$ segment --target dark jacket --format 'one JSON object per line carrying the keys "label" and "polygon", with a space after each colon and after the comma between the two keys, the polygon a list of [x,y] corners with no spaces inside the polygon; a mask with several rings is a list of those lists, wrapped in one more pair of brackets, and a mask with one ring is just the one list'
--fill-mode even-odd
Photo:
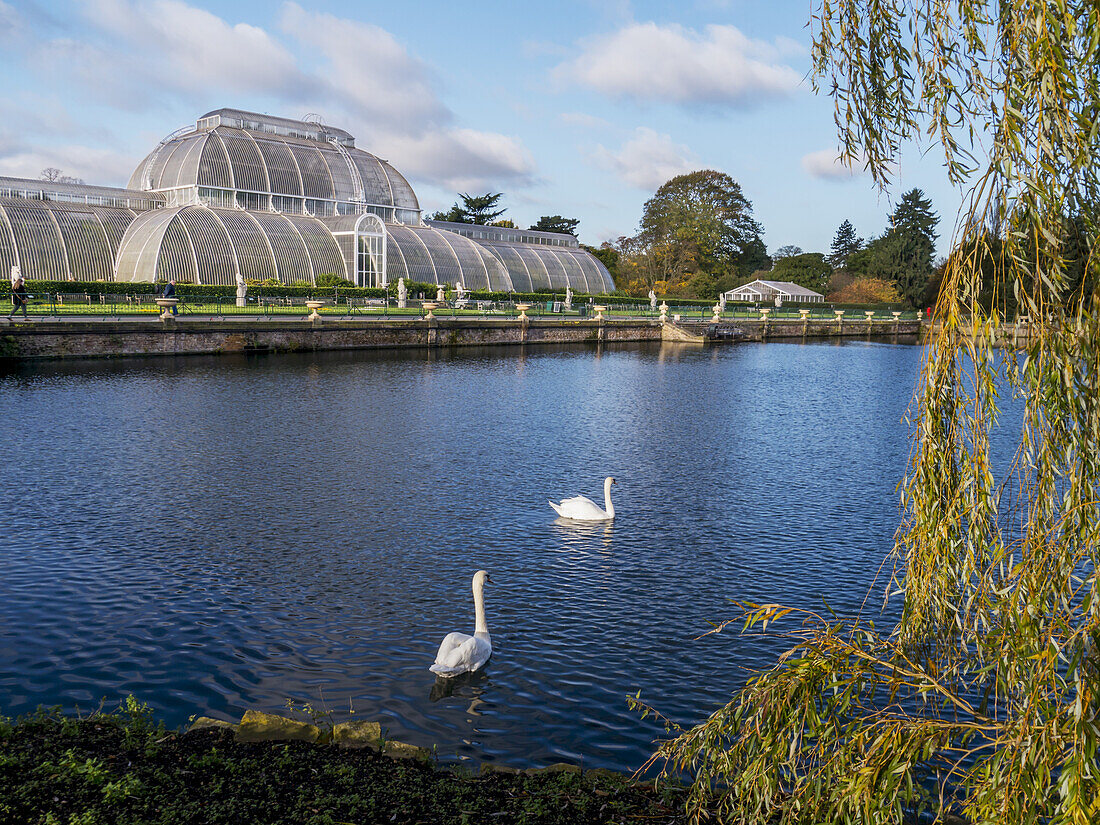
{"label": "dark jacket", "polygon": [[21,283],[17,286],[12,288],[11,300],[13,305],[17,307],[26,303],[28,295],[24,284]]}
{"label": "dark jacket", "polygon": [[175,286],[171,283],[167,283],[163,291],[162,297],[167,298],[171,298],[175,297]]}

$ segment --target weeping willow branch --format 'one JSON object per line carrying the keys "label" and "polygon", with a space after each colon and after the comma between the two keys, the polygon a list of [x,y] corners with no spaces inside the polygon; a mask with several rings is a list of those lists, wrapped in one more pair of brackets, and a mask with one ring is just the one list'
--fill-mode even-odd
{"label": "weeping willow branch", "polygon": [[[811,20],[815,82],[834,97],[842,151],[888,187],[902,145],[917,140],[940,147],[950,178],[967,191],[934,317],[936,329],[910,416],[915,440],[901,494],[903,519],[890,560],[889,597],[901,598],[900,621],[882,631],[860,615],[848,620],[790,611],[780,605],[745,605],[736,619],[747,633],[802,622],[782,635],[791,646],[772,668],[754,675],[732,701],[695,728],[679,731],[653,757],[667,769],[694,776],[689,809],[696,817],[735,822],[898,822],[921,811],[991,823],[1091,823],[1100,821],[1100,687],[1100,599],[1096,573],[1100,540],[1100,261],[1096,255],[1100,125],[1100,5],[1093,0],[958,2],[943,0],[821,0]],[[995,465],[990,436],[1010,395],[1023,407],[1015,455],[1006,468]],[[1005,322],[1024,324],[1029,334],[1021,350],[1000,350],[998,332]]]}

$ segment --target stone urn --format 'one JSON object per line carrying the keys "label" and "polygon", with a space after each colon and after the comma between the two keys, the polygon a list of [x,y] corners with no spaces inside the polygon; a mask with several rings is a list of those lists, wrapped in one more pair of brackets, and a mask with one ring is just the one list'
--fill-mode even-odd
{"label": "stone urn", "polygon": [[304,305],[311,310],[311,314],[307,316],[307,320],[315,321],[320,320],[320,316],[318,310],[324,306],[324,301],[314,300],[307,300]]}
{"label": "stone urn", "polygon": [[440,306],[435,302],[424,302],[422,305],[423,309],[426,310],[425,320],[431,320],[435,318],[433,311]]}
{"label": "stone urn", "polygon": [[669,309],[669,307],[666,302],[663,301],[659,308],[660,314],[659,320],[662,324],[666,322]]}
{"label": "stone urn", "polygon": [[845,314],[845,310],[833,310],[836,317],[837,322],[840,323],[844,314]]}
{"label": "stone urn", "polygon": [[594,305],[593,309],[596,313],[596,321],[604,320],[604,316],[603,313],[609,308],[605,305]]}
{"label": "stone urn", "polygon": [[900,322],[900,318],[902,314],[902,312],[898,311],[892,311],[891,313],[895,321],[896,322]]}
{"label": "stone urn", "polygon": [[532,305],[528,303],[516,303],[516,308],[520,313],[518,317],[519,320],[527,320],[528,316],[526,315],[526,311],[531,308]]}
{"label": "stone urn", "polygon": [[865,310],[864,313],[868,322],[870,323],[872,321],[876,311],[870,310]]}
{"label": "stone urn", "polygon": [[156,298],[155,301],[158,307],[162,309],[160,316],[161,318],[166,320],[172,317],[171,310],[177,306],[180,300],[176,298]]}
{"label": "stone urn", "polygon": [[770,308],[760,308],[759,311],[761,315],[762,320],[766,322],[769,314],[771,310]]}
{"label": "stone urn", "polygon": [[712,308],[713,315],[711,320],[714,322],[719,322],[721,318],[722,307],[720,303],[716,303]]}
{"label": "stone urn", "polygon": [[807,309],[800,309],[799,312],[800,316],[800,320],[804,321],[808,321],[811,310]]}

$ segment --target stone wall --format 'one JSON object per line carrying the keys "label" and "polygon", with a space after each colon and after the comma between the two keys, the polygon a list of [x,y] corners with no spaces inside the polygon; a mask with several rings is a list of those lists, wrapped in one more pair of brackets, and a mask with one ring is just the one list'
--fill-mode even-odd
{"label": "stone wall", "polygon": [[[567,320],[534,318],[529,320],[472,318],[400,319],[364,319],[328,318],[314,322],[298,319],[241,318],[211,319],[88,319],[57,317],[0,327],[0,358],[50,358],[231,353],[235,352],[294,351],[584,343],[662,341],[662,327],[652,319]],[[784,321],[737,320],[724,322],[743,331],[742,340],[756,341],[832,337],[874,337],[889,340],[918,333],[919,321],[846,321],[839,326],[835,321]],[[687,342],[705,333],[706,323],[682,324]]]}

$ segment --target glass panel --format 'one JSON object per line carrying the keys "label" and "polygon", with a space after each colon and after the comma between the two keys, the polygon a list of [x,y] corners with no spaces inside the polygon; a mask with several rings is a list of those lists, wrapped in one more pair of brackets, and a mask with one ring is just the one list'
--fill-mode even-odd
{"label": "glass panel", "polygon": [[0,278],[9,276],[12,267],[16,265],[15,246],[11,234],[10,226],[2,203],[0,205]]}
{"label": "glass panel", "polygon": [[192,283],[196,281],[193,255],[189,241],[178,220],[173,220],[167,228],[160,247],[157,268],[157,281],[166,281],[172,279],[184,283]]}
{"label": "glass panel", "polygon": [[293,144],[288,147],[297,161],[300,172],[305,196],[311,198],[332,198],[334,194],[333,184],[327,165],[317,147]]}
{"label": "glass panel", "polygon": [[313,282],[313,274],[304,243],[295,228],[282,216],[271,214],[258,214],[253,216],[263,229],[273,249],[278,271],[278,276],[283,283],[289,284],[299,281]]}
{"label": "glass panel", "polygon": [[180,221],[185,228],[191,240],[198,263],[198,279],[201,284],[235,285],[236,263],[228,235],[223,225],[211,210],[199,207],[192,207],[181,210]]}
{"label": "glass panel", "polygon": [[56,225],[45,208],[19,207],[8,205],[7,210],[18,249],[22,275],[29,280],[68,280],[68,266]]}
{"label": "glass panel", "polygon": [[364,200],[369,203],[384,205],[390,205],[394,202],[388,181],[380,161],[372,155],[361,150],[348,150],[354,162],[360,173],[364,186]]}
{"label": "glass panel", "polygon": [[314,281],[318,275],[327,273],[347,277],[347,271],[342,254],[336,240],[326,227],[317,220],[306,217],[285,216],[286,218],[299,232],[308,252],[311,261]]}
{"label": "glass panel", "polygon": [[408,227],[390,227],[390,234],[391,246],[398,246],[405,262],[408,273],[407,277],[412,280],[433,283],[437,283],[434,269],[428,251],[415,235],[413,230]]}
{"label": "glass panel", "polygon": [[70,276],[75,280],[112,280],[114,256],[103,228],[93,212],[56,208],[54,214],[64,240]]}
{"label": "glass panel", "polygon": [[254,219],[246,213],[233,210],[218,210],[217,214],[225,226],[237,255],[237,260],[242,276],[246,279],[264,280],[277,277],[270,248],[264,235]]}
{"label": "glass panel", "polygon": [[257,143],[266,165],[270,182],[270,192],[292,195],[302,195],[302,188],[294,158],[289,149],[285,143],[269,140],[258,139]]}
{"label": "glass panel", "polygon": [[233,188],[234,184],[230,172],[228,158],[222,143],[215,134],[210,133],[205,140],[198,168],[196,184],[224,188]]}
{"label": "glass panel", "polygon": [[269,191],[262,159],[252,139],[240,133],[225,130],[218,132],[230,159],[236,189],[263,192]]}

